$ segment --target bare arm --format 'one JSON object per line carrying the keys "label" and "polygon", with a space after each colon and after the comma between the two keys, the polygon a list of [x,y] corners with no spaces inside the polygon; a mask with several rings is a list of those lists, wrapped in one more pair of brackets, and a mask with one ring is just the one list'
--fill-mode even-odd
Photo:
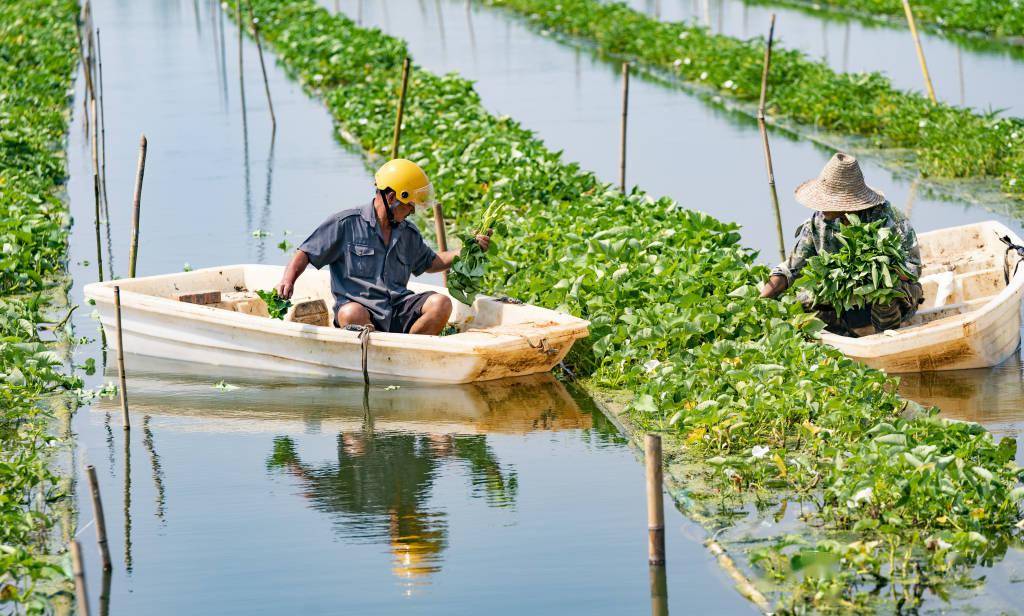
{"label": "bare arm", "polygon": [[292,296],[294,289],[294,283],[305,270],[309,263],[309,258],[307,254],[301,250],[297,250],[294,256],[286,267],[281,280],[276,288],[278,295],[286,299]]}
{"label": "bare arm", "polygon": [[788,287],[788,282],[785,276],[776,274],[771,276],[768,281],[762,289],[760,293],[760,297],[765,298],[774,298],[784,292]]}
{"label": "bare arm", "polygon": [[[452,265],[455,258],[460,254],[460,250],[451,250],[438,253],[435,258],[426,271],[431,273],[435,273],[447,271]],[[476,240],[485,252],[489,249],[490,241],[489,235],[480,234],[476,236]]]}

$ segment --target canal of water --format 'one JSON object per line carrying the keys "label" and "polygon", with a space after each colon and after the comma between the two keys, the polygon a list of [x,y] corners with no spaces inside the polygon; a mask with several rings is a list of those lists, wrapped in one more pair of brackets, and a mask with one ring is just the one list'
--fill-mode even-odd
{"label": "canal of water", "polygon": [[[106,593],[95,549],[84,550],[90,594],[105,614],[396,613],[455,614],[575,611],[602,614],[657,612],[747,613],[752,611],[701,545],[705,532],[667,505],[668,580],[653,579],[647,565],[643,471],[632,450],[587,399],[548,375],[518,381],[456,387],[375,385],[364,407],[361,389],[343,383],[267,382],[210,368],[162,364],[128,356],[131,431],[122,431],[116,401],[102,400],[80,409],[73,421],[79,540],[92,545],[92,511],[81,468],[97,466],[115,566]],[[139,135],[147,134],[149,149],[143,196],[139,274],[146,275],[226,263],[285,261],[279,242],[296,243],[328,214],[370,198],[371,180],[360,156],[335,142],[329,115],[267,58],[279,129],[273,140],[254,44],[244,41],[247,114],[240,105],[237,31],[213,1],[95,0],[91,4],[102,35],[109,207],[97,256],[91,163],[81,107],[83,80],[78,80],[68,153],[70,205],[74,219],[70,246],[71,298],[81,302],[82,286],[100,277],[126,276],[131,200]],[[76,347],[76,364],[94,357],[102,368],[85,380],[91,390],[116,379],[88,305],[74,313],[75,334],[91,339]]]}
{"label": "canal of water", "polygon": [[[823,60],[836,71],[845,72],[877,71],[886,74],[897,88],[925,93],[924,80],[910,33],[905,22],[880,23],[827,12],[749,3],[742,0],[628,0],[627,4],[638,10],[667,21],[685,21],[702,25],[712,32],[742,38],[766,36],[771,13],[777,16],[776,33],[780,45],[788,49],[800,49],[815,59]],[[967,39],[956,40],[919,29],[922,47],[937,98],[952,105],[967,106],[982,110],[1002,110],[1003,115],[1024,116],[1024,62],[1024,48]]]}

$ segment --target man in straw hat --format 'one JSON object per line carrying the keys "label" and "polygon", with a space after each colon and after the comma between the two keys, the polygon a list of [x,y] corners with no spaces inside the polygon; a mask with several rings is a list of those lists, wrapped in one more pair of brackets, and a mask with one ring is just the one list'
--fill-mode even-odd
{"label": "man in straw hat", "polygon": [[762,297],[776,297],[793,284],[810,257],[839,249],[837,237],[840,225],[846,223],[846,213],[854,212],[865,223],[881,220],[896,235],[902,238],[907,257],[906,268],[914,277],[898,283],[905,296],[887,305],[872,305],[868,308],[838,314],[831,306],[813,305],[809,294],[803,291],[797,295],[807,311],[816,311],[831,332],[847,334],[870,324],[878,331],[898,328],[901,323],[912,317],[923,297],[922,286],[916,281],[921,269],[921,257],[916,234],[908,220],[892,207],[881,192],[874,190],[866,184],[857,160],[848,154],[836,153],[816,178],[805,182],[795,190],[795,200],[816,212],[797,230],[798,241],[788,259],[773,269],[769,280],[760,293]]}

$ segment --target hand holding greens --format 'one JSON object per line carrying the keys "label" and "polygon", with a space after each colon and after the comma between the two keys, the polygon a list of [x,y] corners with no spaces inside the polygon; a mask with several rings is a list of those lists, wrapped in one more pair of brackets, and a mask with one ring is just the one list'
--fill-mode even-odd
{"label": "hand holding greens", "polygon": [[487,255],[476,240],[476,236],[485,233],[495,225],[505,204],[493,204],[484,211],[478,230],[470,234],[459,235],[462,245],[460,255],[456,257],[448,276],[447,286],[452,297],[465,304],[472,305],[480,291],[486,269]]}
{"label": "hand holding greens", "polygon": [[904,293],[898,286],[899,280],[913,278],[906,266],[907,255],[899,236],[883,225],[883,220],[870,223],[862,223],[856,214],[847,214],[849,223],[843,225],[836,237],[841,245],[840,250],[812,257],[808,260],[795,287],[807,289],[811,294],[815,304],[831,306],[839,313],[876,304],[885,305],[900,298]]}
{"label": "hand holding greens", "polygon": [[283,320],[292,304],[290,300],[282,298],[278,293],[276,289],[271,290],[257,290],[256,292],[262,300],[263,299],[267,306],[270,318]]}

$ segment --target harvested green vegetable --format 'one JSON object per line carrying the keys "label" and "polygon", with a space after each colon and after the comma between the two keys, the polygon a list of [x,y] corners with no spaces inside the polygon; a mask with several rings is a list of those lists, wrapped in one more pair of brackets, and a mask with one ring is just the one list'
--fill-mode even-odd
{"label": "harvested green vegetable", "polygon": [[485,210],[480,224],[475,232],[458,236],[462,242],[461,254],[456,257],[448,276],[448,288],[453,298],[467,305],[472,305],[481,288],[482,283],[486,270],[487,256],[476,240],[476,236],[485,233],[493,227],[505,205],[501,204],[493,204]]}
{"label": "harvested green vegetable", "polygon": [[280,297],[276,289],[267,291],[265,290],[257,290],[256,292],[259,296],[266,303],[270,318],[283,320],[285,316],[292,304],[291,301]]}
{"label": "harvested green vegetable", "polygon": [[871,223],[862,223],[856,214],[847,214],[849,224],[843,224],[836,238],[841,245],[840,250],[812,257],[807,262],[795,286],[809,290],[817,305],[833,306],[839,313],[876,304],[886,305],[902,297],[904,292],[897,286],[901,278],[914,278],[906,266],[907,254],[898,235],[892,233],[890,228],[881,226],[886,222],[882,219]]}

